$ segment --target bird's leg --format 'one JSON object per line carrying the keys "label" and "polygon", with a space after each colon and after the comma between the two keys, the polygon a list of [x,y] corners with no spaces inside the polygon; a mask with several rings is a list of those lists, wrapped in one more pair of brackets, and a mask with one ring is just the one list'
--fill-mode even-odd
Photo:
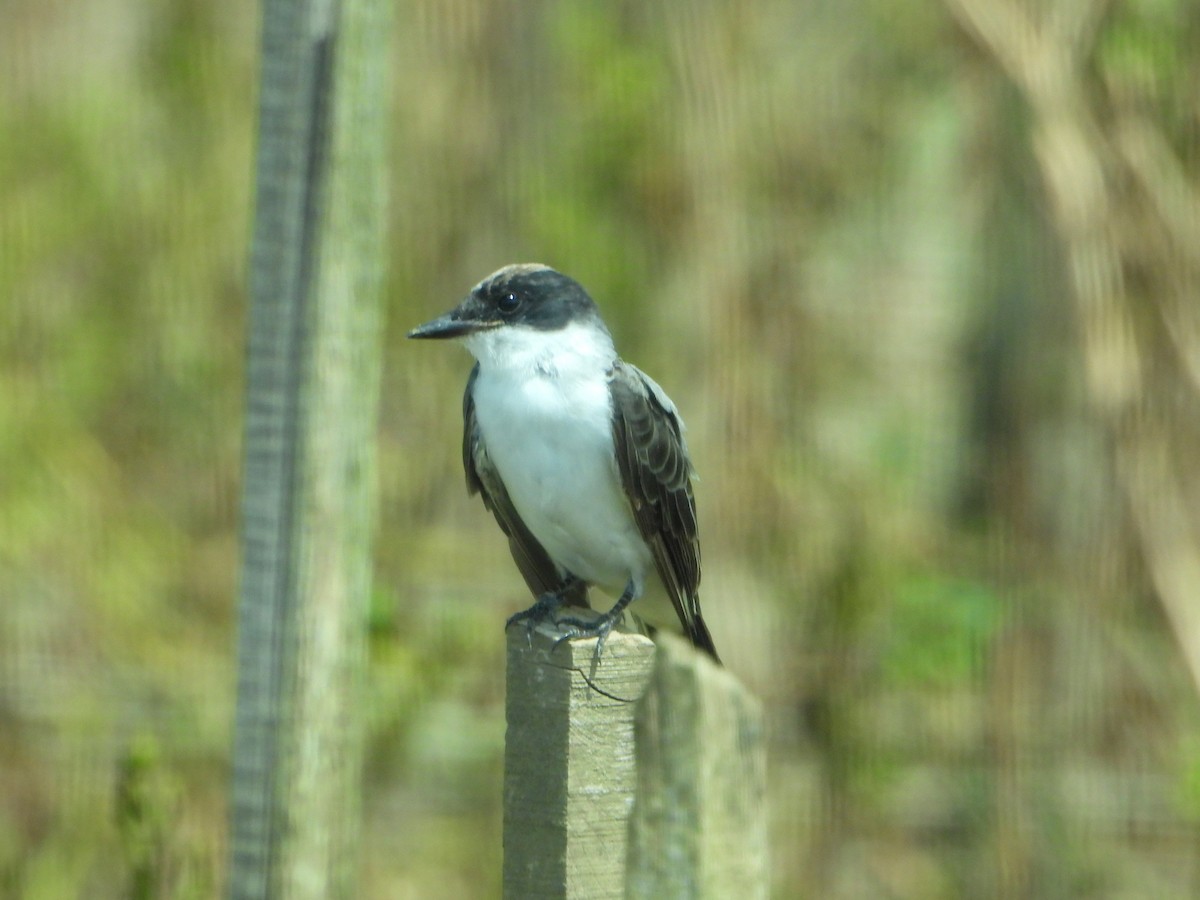
{"label": "bird's leg", "polygon": [[598,637],[594,658],[598,662],[605,642],[614,625],[623,615],[625,609],[634,600],[638,593],[634,581],[631,579],[620,597],[610,610],[597,618],[590,621],[574,617],[564,617],[556,621],[565,635],[556,643],[580,637]]}
{"label": "bird's leg", "polygon": [[528,641],[532,642],[532,633],[537,624],[547,620],[554,621],[556,613],[563,605],[567,597],[578,588],[580,581],[574,576],[568,575],[566,579],[556,590],[546,592],[540,595],[532,606],[511,616],[506,620],[505,629],[521,622],[525,623]]}

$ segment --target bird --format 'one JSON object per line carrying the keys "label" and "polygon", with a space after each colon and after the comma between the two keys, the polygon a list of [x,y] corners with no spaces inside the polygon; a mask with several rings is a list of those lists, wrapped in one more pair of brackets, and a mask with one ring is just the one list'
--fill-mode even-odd
{"label": "bird", "polygon": [[[411,339],[460,339],[475,360],[464,392],[462,457],[468,493],[479,494],[508,540],[512,558],[536,600],[532,606],[508,618],[505,629],[523,621],[527,629],[551,619],[567,637],[597,637],[596,659],[611,629],[655,575],[662,582],[689,641],[716,661],[721,662],[698,601],[701,566],[692,466],[684,436],[684,424],[674,403],[652,378],[617,355],[613,339],[594,301],[580,283],[552,268],[535,262],[503,266],[474,286],[457,307],[407,333]],[[596,586],[619,597],[609,610],[594,619],[567,613],[570,607],[588,607],[588,588]]]}

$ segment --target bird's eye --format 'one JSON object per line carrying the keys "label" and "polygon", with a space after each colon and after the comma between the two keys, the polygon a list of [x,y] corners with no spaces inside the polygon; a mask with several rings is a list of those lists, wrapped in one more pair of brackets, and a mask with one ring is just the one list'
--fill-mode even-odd
{"label": "bird's eye", "polygon": [[515,293],[509,292],[501,297],[498,302],[498,306],[501,312],[506,313],[510,313],[515,311],[520,306],[521,300]]}

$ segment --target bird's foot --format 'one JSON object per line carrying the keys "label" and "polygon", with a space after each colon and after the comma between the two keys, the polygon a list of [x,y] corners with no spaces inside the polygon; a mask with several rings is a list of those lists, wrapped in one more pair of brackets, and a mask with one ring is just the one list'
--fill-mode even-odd
{"label": "bird's foot", "polygon": [[543,622],[555,620],[555,615],[564,602],[563,596],[559,593],[553,592],[546,592],[538,597],[534,604],[525,610],[515,613],[506,620],[505,627],[506,631],[515,624],[524,623],[528,643],[532,646],[532,634],[537,625]]}
{"label": "bird's foot", "polygon": [[622,620],[626,608],[638,593],[636,582],[631,579],[615,605],[607,612],[590,619],[568,616],[558,619],[557,623],[564,636],[556,642],[556,646],[566,640],[583,637],[597,637],[597,642],[593,657],[593,667],[599,663],[604,643],[618,621]]}
{"label": "bird's foot", "polygon": [[572,616],[562,617],[556,623],[562,635],[555,643],[555,649],[561,643],[578,638],[597,637],[597,642],[593,657],[594,664],[599,662],[604,644],[617,622],[623,618],[622,609],[615,609],[591,619],[584,619]]}

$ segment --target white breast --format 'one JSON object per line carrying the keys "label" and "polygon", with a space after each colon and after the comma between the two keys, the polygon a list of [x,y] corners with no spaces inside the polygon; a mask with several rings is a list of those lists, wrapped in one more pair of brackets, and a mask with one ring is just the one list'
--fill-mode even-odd
{"label": "white breast", "polygon": [[466,344],[481,363],[474,389],[476,417],[490,458],[503,480],[517,512],[557,565],[583,579],[619,593],[632,578],[639,592],[652,559],[628,508],[613,453],[610,402],[606,373],[615,355],[608,336],[576,325],[555,333],[509,327],[471,336]]}

